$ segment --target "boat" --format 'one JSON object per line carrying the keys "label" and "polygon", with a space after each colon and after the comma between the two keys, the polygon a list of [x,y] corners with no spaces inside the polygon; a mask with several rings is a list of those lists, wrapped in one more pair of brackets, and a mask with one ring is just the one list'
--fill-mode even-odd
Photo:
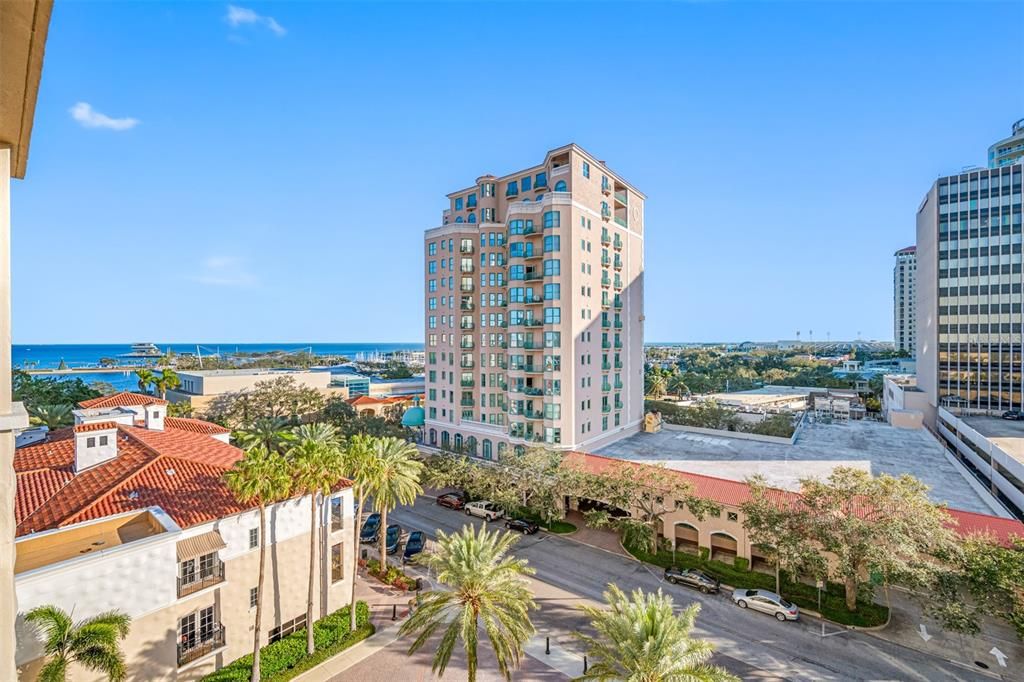
{"label": "boat", "polygon": [[131,352],[121,355],[121,357],[140,358],[160,358],[163,354],[154,343],[133,343],[131,346]]}

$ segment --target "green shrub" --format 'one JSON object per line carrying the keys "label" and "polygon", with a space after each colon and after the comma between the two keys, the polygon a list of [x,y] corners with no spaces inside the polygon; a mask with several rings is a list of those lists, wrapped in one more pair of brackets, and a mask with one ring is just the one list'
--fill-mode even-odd
{"label": "green shrub", "polygon": [[699,549],[699,561],[702,563],[708,561],[710,553],[710,548],[701,546]]}
{"label": "green shrub", "polygon": [[[358,602],[356,606],[356,631],[349,631],[351,609],[347,606],[313,623],[315,651],[312,656],[306,656],[306,630],[302,629],[266,646],[261,649],[261,682],[284,682],[311,668],[342,650],[364,639],[374,632],[374,628],[369,622],[369,608],[365,602]],[[249,654],[203,678],[204,682],[249,682],[253,656]]]}
{"label": "green shrub", "polygon": [[734,559],[734,566],[737,570],[744,571],[748,571],[750,563],[747,558],[737,556]]}
{"label": "green shrub", "polygon": [[385,571],[380,571],[380,562],[375,559],[369,559],[366,565],[369,573],[382,582],[401,590],[410,590],[415,589],[416,583],[416,579],[406,574],[397,567],[389,565]]}

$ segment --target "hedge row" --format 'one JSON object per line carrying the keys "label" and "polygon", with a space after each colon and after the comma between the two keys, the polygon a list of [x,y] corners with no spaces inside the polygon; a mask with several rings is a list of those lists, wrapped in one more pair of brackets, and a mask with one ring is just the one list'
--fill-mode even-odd
{"label": "hedge row", "polygon": [[[675,565],[684,568],[697,568],[725,583],[737,588],[775,590],[775,575],[749,570],[747,559],[738,558],[736,565],[707,559],[707,547],[700,547],[701,557],[682,551],[675,552]],[[821,593],[821,612],[824,617],[837,623],[862,627],[879,626],[888,620],[888,607],[871,602],[859,601],[857,612],[851,612],[846,609],[844,586],[827,582]],[[784,572],[781,577],[782,596],[802,607],[818,611],[818,592],[816,587],[799,581],[791,581]],[[661,550],[655,555],[633,547],[625,547],[633,556],[642,561],[666,568],[673,565],[673,553],[668,550]]]}
{"label": "hedge row", "polygon": [[[356,602],[357,629],[350,632],[350,610],[347,606],[315,622],[314,627],[315,652],[311,657],[306,654],[306,630],[302,629],[261,648],[261,682],[283,682],[291,679],[374,633],[374,626],[369,623],[369,608],[365,602]],[[204,682],[251,682],[252,655],[249,654],[203,678]]]}

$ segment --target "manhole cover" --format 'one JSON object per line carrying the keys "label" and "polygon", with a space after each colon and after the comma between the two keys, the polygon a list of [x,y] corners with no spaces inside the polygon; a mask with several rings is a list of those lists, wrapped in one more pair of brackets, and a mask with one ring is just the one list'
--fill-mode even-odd
{"label": "manhole cover", "polygon": [[988,669],[989,665],[981,661],[974,661],[975,665],[983,669]]}

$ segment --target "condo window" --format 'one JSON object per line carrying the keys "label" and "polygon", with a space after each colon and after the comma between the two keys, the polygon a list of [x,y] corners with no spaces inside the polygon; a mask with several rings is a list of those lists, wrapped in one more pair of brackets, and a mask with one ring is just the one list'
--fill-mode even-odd
{"label": "condo window", "polygon": [[251,549],[255,548],[259,546],[259,528],[251,528],[249,531],[249,548]]}
{"label": "condo window", "polygon": [[343,529],[343,498],[339,497],[331,498],[331,529],[333,533]]}
{"label": "condo window", "polygon": [[531,182],[532,178],[530,176],[526,176],[521,179],[521,187],[523,191],[527,191],[531,189]]}
{"label": "condo window", "polygon": [[336,583],[343,580],[343,570],[344,566],[343,559],[343,543],[337,543],[332,546],[331,551],[331,573],[332,583]]}
{"label": "condo window", "polygon": [[290,634],[304,628],[306,623],[306,615],[304,614],[283,623],[281,625],[270,630],[268,634],[268,639],[270,643],[277,641]]}
{"label": "condo window", "polygon": [[258,601],[258,587],[251,587],[249,593],[249,604],[250,608],[256,608]]}
{"label": "condo window", "polygon": [[463,198],[460,197],[455,199],[455,210],[460,212],[463,208]]}
{"label": "condo window", "polygon": [[583,174],[584,177],[589,178],[590,176],[590,166],[588,162],[584,161],[582,164],[582,168]]}
{"label": "condo window", "polygon": [[507,186],[506,193],[506,197],[514,196],[518,195],[518,183],[515,181],[510,181]]}
{"label": "condo window", "polygon": [[99,444],[100,446],[104,446],[108,445],[108,439],[109,437],[104,435],[99,437]]}
{"label": "condo window", "polygon": [[560,212],[556,211],[549,211],[544,213],[543,217],[544,223],[544,228],[560,227]]}
{"label": "condo window", "polygon": [[92,448],[96,446],[96,438],[94,437],[88,437],[86,441],[86,444],[87,448]]}

